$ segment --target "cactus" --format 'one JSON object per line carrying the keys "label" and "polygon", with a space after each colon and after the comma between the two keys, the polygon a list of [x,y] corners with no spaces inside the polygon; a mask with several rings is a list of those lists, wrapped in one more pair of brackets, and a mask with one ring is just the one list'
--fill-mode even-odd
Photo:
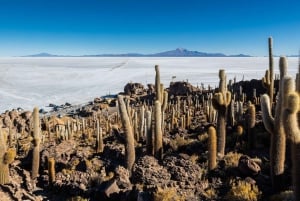
{"label": "cactus", "polygon": [[125,134],[125,163],[126,167],[129,171],[131,174],[132,167],[135,161],[135,156],[134,137],[133,130],[126,108],[123,97],[124,96],[118,95],[118,102],[120,113],[120,115],[121,119]]}
{"label": "cactus", "polygon": [[32,162],[32,168],[31,177],[32,179],[36,179],[38,177],[40,161],[40,123],[39,114],[39,110],[36,106],[33,110],[33,130],[34,144]]}
{"label": "cactus", "polygon": [[284,171],[285,155],[286,147],[285,149],[286,143],[286,138],[283,126],[283,119],[282,115],[283,111],[283,98],[287,95],[286,90],[282,89],[281,83],[286,73],[287,69],[287,62],[285,57],[280,57],[279,65],[280,67],[280,85],[279,87],[278,102],[276,103],[275,114],[274,118],[271,113],[271,102],[269,96],[265,94],[261,96],[261,105],[263,117],[263,122],[266,129],[271,135],[270,158],[270,162],[272,185],[274,190],[277,191],[281,190],[282,186],[282,182],[281,178],[282,178]]}
{"label": "cactus", "polygon": [[273,65],[274,61],[273,56],[273,41],[272,37],[269,37],[268,41],[269,53],[269,68],[266,72],[265,77],[262,78],[262,83],[265,89],[266,87],[268,94],[270,98],[270,105],[272,106],[273,101],[274,87],[274,69]]}
{"label": "cactus", "polygon": [[161,105],[160,101],[156,100],[155,103],[155,137],[154,150],[154,154],[157,159],[162,159],[163,149],[162,136],[161,119],[162,115],[161,114]]}
{"label": "cactus", "polygon": [[293,79],[290,77],[286,77],[285,76],[283,86],[284,84],[284,88],[289,88],[289,90],[288,94],[285,98],[284,103],[284,109],[285,107],[283,114],[284,124],[284,128],[286,133],[290,135],[286,136],[289,137],[292,141],[292,167],[294,194],[296,199],[294,200],[300,200],[300,162],[299,164],[300,156],[300,131],[298,122],[297,118],[297,114],[299,111],[299,94],[294,91],[295,88]]}
{"label": "cactus", "polygon": [[248,149],[250,150],[254,148],[255,148],[255,133],[254,129],[256,121],[256,112],[254,104],[252,104],[250,103],[248,107],[247,123],[248,129]]}
{"label": "cactus", "polygon": [[217,165],[216,159],[217,155],[217,141],[216,132],[215,128],[211,126],[208,130],[208,156],[208,169],[211,170],[215,169]]}
{"label": "cactus", "polygon": [[5,138],[6,138],[1,128],[0,129],[0,184],[5,184],[9,183],[9,164],[13,162],[16,155],[16,150],[12,148],[7,149],[7,143]]}
{"label": "cactus", "polygon": [[54,181],[55,183],[55,159],[53,157],[49,157],[51,158],[48,158],[48,168],[49,182],[51,185]]}
{"label": "cactus", "polygon": [[145,109],[143,105],[140,107],[139,117],[139,121],[140,119],[139,124],[139,129],[140,137],[143,137],[144,140],[144,128],[145,120],[144,122],[145,116]]}
{"label": "cactus", "polygon": [[226,77],[225,70],[221,69],[219,72],[220,83],[219,84],[219,92],[215,94],[212,100],[212,103],[215,109],[218,110],[217,129],[217,151],[220,155],[224,156],[225,151],[226,135],[226,118],[227,108],[230,103],[231,99],[231,93],[226,90]]}
{"label": "cactus", "polygon": [[146,120],[147,128],[146,145],[147,152],[149,155],[153,155],[154,150],[153,149],[153,141],[152,130],[152,126],[151,111],[147,111],[146,114]]}
{"label": "cactus", "polygon": [[161,88],[160,79],[160,75],[159,66],[157,65],[155,65],[156,76],[155,77],[155,84],[156,100],[157,100],[161,101],[162,99]]}
{"label": "cactus", "polygon": [[96,122],[96,129],[97,133],[96,142],[96,152],[98,153],[102,153],[104,148],[103,141],[103,135],[102,128],[100,126],[100,122],[98,119]]}

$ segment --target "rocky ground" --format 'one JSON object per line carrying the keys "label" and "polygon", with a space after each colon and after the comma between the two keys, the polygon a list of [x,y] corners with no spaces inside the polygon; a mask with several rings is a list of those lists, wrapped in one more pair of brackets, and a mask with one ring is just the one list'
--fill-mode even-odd
{"label": "rocky ground", "polygon": [[[187,83],[172,83],[168,89],[170,108],[166,111],[163,139],[163,159],[159,160],[147,152],[146,141],[146,136],[142,134],[135,142],[136,158],[131,173],[125,167],[125,141],[124,132],[119,116],[115,97],[97,98],[89,104],[77,106],[66,105],[58,107],[53,106],[54,111],[47,113],[40,111],[41,129],[41,143],[39,148],[40,158],[39,174],[37,178],[32,178],[31,174],[34,142],[32,112],[19,110],[8,111],[1,115],[2,134],[9,149],[14,149],[16,153],[15,159],[9,166],[9,182],[0,185],[0,194],[1,200],[30,200],[34,201],[45,200],[126,200],[131,201],[174,200],[266,200],[275,194],[272,190],[269,169],[269,135],[263,127],[259,103],[254,103],[256,108],[255,125],[256,141],[254,149],[249,149],[248,145],[247,114],[247,99],[243,101],[242,114],[233,123],[227,122],[226,152],[225,156],[218,156],[216,169],[208,171],[208,127],[217,125],[215,118],[210,121],[206,106],[210,96],[215,90],[194,87]],[[150,109],[153,103],[154,91],[153,86],[148,86],[147,90],[142,85],[129,83],[124,90],[124,94],[130,102],[130,106],[138,112],[141,105]],[[248,100],[253,100],[251,93],[253,88],[257,89],[256,96],[265,91],[256,80],[237,84],[232,86],[232,93],[239,94],[240,86],[244,87]],[[179,115],[185,115],[187,108],[192,113],[190,125],[184,125],[179,121],[175,126],[171,125],[171,107],[179,103]],[[97,152],[97,120],[103,133],[103,150]],[[290,171],[286,173],[285,189],[289,191],[291,184]],[[50,168],[50,158],[55,158],[54,170]],[[287,197],[292,194],[287,191],[283,197]]]}

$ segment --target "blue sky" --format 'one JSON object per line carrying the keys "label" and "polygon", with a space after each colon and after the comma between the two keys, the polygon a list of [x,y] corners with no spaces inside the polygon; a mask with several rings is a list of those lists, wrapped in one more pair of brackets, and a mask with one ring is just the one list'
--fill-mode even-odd
{"label": "blue sky", "polygon": [[174,49],[178,47],[207,52],[221,52],[227,54],[233,54],[242,53],[257,56],[267,55],[267,36],[274,36],[274,53],[280,55],[298,54],[300,46],[300,0],[277,1],[261,0],[177,0],[170,1],[166,0],[0,0],[0,56],[13,56],[33,54],[43,52],[47,52],[55,54],[76,55],[110,53],[126,53],[130,52],[151,53]]}

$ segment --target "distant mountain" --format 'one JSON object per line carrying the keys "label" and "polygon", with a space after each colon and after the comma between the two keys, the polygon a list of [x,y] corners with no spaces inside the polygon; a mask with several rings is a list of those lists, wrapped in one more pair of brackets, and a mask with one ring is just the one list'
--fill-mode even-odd
{"label": "distant mountain", "polygon": [[33,55],[25,56],[26,57],[250,57],[252,56],[243,54],[231,55],[226,55],[222,53],[210,53],[194,51],[191,51],[184,48],[176,48],[178,49],[158,53],[150,54],[131,53],[119,54],[104,54],[92,55],[72,56],[54,55],[47,53],[42,53]]}
{"label": "distant mountain", "polygon": [[41,53],[32,55],[24,56],[26,57],[59,57],[59,55],[54,55],[47,53]]}

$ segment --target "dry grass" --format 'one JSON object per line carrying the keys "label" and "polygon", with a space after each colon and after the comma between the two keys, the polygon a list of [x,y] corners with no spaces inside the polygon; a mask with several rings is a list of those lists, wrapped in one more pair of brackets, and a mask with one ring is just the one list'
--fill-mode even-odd
{"label": "dry grass", "polygon": [[261,193],[256,185],[248,183],[248,182],[240,180],[239,181],[233,180],[229,183],[231,183],[231,188],[227,194],[226,193],[225,199],[229,201],[256,201],[260,199]]}

